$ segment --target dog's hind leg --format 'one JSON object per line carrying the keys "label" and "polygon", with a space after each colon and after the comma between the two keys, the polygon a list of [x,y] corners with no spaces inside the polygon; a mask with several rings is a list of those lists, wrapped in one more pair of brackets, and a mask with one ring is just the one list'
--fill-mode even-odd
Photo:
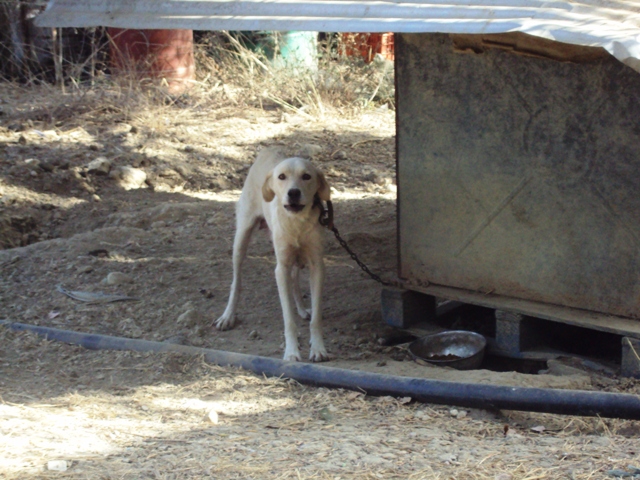
{"label": "dog's hind leg", "polygon": [[303,302],[302,294],[300,286],[299,277],[300,268],[297,264],[292,266],[292,282],[293,296],[295,301],[296,307],[298,314],[302,319],[306,320],[310,320],[311,316],[311,311],[305,308]]}
{"label": "dog's hind leg", "polygon": [[238,212],[236,230],[233,247],[233,255],[232,259],[233,267],[233,276],[228,303],[224,313],[216,320],[215,325],[218,330],[226,330],[232,328],[235,322],[235,314],[241,291],[241,271],[242,265],[246,256],[248,246],[253,232],[260,223],[260,219],[247,217]]}

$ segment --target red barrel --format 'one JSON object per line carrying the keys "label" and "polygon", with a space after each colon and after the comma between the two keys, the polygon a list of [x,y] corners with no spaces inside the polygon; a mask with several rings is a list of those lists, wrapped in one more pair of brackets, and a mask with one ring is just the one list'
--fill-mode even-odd
{"label": "red barrel", "polygon": [[195,67],[193,47],[193,30],[164,30],[157,29],[135,30],[112,28],[108,28],[108,33],[110,37],[110,49],[112,66],[116,72],[134,75],[138,80],[149,79],[161,79],[171,93],[180,93],[189,87],[191,83],[195,78]]}
{"label": "red barrel", "polygon": [[393,33],[342,33],[342,53],[348,56],[362,56],[366,63],[370,63],[377,53],[381,54],[385,59],[394,61],[394,37]]}

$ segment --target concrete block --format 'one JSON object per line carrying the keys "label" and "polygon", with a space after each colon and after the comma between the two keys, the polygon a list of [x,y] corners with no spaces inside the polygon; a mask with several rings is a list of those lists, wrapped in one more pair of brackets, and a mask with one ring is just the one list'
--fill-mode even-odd
{"label": "concrete block", "polygon": [[545,342],[541,340],[545,332],[541,332],[540,323],[537,319],[516,313],[502,310],[496,310],[495,314],[496,324],[496,345],[499,350],[506,354],[515,358],[519,357],[522,352],[534,348],[541,343]]}
{"label": "concrete block", "polygon": [[401,328],[407,328],[419,322],[430,321],[434,320],[436,315],[436,301],[434,296],[418,292],[395,288],[384,288],[381,293],[382,316],[385,323],[391,326]]}
{"label": "concrete block", "polygon": [[621,371],[622,376],[627,377],[640,378],[640,339],[629,337],[622,337],[622,348]]}

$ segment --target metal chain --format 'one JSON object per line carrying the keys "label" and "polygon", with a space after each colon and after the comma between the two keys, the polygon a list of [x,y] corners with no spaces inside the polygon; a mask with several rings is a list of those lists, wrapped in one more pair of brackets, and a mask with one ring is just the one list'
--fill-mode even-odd
{"label": "metal chain", "polygon": [[397,282],[390,282],[382,280],[380,276],[372,272],[358,257],[351,249],[345,240],[341,236],[337,228],[334,226],[329,229],[333,232],[335,236],[339,243],[364,272],[377,282],[385,286],[397,286]]}
{"label": "metal chain", "polygon": [[327,201],[327,210],[319,199],[317,197],[314,202],[320,209],[320,214],[319,221],[321,225],[333,232],[340,245],[343,247],[350,256],[367,275],[377,282],[385,286],[399,286],[399,282],[390,282],[382,280],[380,276],[372,272],[358,257],[351,249],[345,240],[341,236],[338,230],[333,223],[333,211],[331,202]]}

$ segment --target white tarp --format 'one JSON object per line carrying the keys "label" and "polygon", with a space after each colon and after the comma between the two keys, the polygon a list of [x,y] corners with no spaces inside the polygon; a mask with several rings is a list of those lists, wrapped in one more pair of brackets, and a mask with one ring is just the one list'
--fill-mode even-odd
{"label": "white tarp", "polygon": [[36,20],[36,25],[50,27],[86,27],[105,26],[140,29],[247,30],[312,31],[337,32],[429,32],[471,34],[486,34],[518,31],[557,41],[581,45],[602,47],[623,62],[640,72],[640,0],[624,1],[595,0],[580,2],[561,0],[538,1],[534,0],[415,0],[411,1],[281,0],[50,0],[47,9]]}

